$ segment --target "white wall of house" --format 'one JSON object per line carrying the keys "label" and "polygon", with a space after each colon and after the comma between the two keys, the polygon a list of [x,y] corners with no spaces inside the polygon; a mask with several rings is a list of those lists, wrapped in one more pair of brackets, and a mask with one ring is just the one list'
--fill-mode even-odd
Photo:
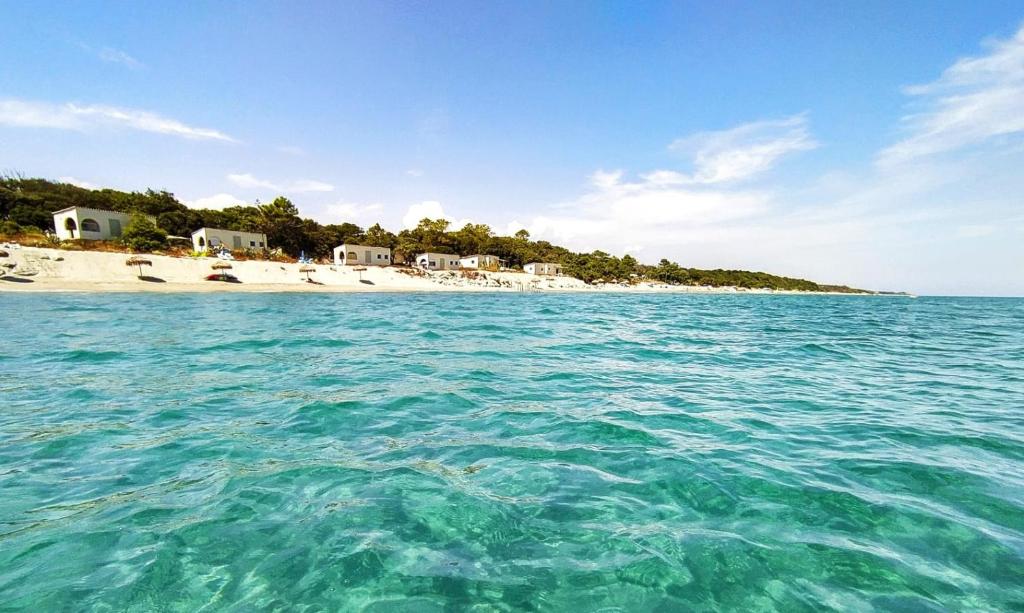
{"label": "white wall of house", "polygon": [[351,244],[344,244],[334,248],[334,261],[337,266],[353,265],[368,266],[388,266],[392,264],[391,249],[384,247],[379,247]]}
{"label": "white wall of house", "polygon": [[210,249],[223,247],[229,250],[242,249],[267,249],[268,245],[265,234],[203,227],[191,234],[194,251],[205,252]]}
{"label": "white wall of house", "polygon": [[131,217],[129,214],[113,211],[80,207],[70,207],[53,213],[54,223],[57,236],[63,240],[77,239],[92,240],[108,240],[120,238]]}
{"label": "white wall of house", "polygon": [[416,256],[415,261],[416,267],[427,270],[445,270],[458,269],[460,259],[458,255],[438,253],[421,253]]}
{"label": "white wall of house", "polygon": [[474,269],[480,269],[497,271],[501,265],[498,256],[477,254],[459,259],[458,263],[461,268]]}
{"label": "white wall of house", "polygon": [[553,263],[529,263],[524,266],[524,271],[530,274],[554,276],[560,275],[562,271],[561,265]]}

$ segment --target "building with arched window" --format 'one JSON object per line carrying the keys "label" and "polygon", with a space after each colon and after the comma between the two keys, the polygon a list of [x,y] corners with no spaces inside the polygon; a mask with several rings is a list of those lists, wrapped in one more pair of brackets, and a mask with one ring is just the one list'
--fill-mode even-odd
{"label": "building with arched window", "polygon": [[119,238],[130,219],[130,214],[113,211],[81,207],[69,207],[53,213],[56,235],[63,240],[81,239],[86,240],[109,240]]}
{"label": "building with arched window", "polygon": [[416,267],[426,270],[450,270],[459,268],[460,255],[430,252],[425,252],[416,255],[415,260]]}
{"label": "building with arched window", "polygon": [[344,244],[334,248],[334,261],[337,266],[353,265],[370,266],[387,266],[392,264],[391,253],[390,248],[350,244]]}
{"label": "building with arched window", "polygon": [[204,227],[192,233],[191,237],[194,250],[201,253],[212,249],[217,251],[224,250],[248,249],[263,250],[268,248],[266,234]]}

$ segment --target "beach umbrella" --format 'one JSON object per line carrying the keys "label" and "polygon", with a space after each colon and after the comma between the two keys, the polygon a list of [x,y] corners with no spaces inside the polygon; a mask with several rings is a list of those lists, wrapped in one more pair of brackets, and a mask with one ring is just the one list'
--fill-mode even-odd
{"label": "beach umbrella", "polygon": [[310,273],[317,271],[314,265],[305,264],[300,267],[299,272],[302,273],[306,273],[306,280],[310,282]]}
{"label": "beach umbrella", "polygon": [[142,266],[152,266],[152,262],[149,260],[140,256],[132,256],[126,260],[125,264],[128,266],[137,266],[139,270],[138,276],[142,278]]}
{"label": "beach umbrella", "polygon": [[221,260],[216,262],[212,264],[212,269],[216,271],[220,272],[222,278],[226,279],[228,274],[224,271],[232,269],[232,266],[229,262]]}
{"label": "beach umbrella", "polygon": [[357,267],[353,268],[353,270],[358,272],[359,273],[359,277],[360,283],[362,280],[362,272],[367,270],[367,268],[365,267]]}

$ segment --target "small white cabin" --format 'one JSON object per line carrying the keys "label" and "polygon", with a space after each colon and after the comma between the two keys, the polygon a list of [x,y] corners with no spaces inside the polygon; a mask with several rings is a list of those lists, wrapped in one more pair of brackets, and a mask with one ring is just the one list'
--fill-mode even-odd
{"label": "small white cabin", "polygon": [[204,227],[192,233],[191,237],[194,250],[201,253],[211,249],[225,248],[229,250],[242,249],[266,249],[268,246],[266,234]]}
{"label": "small white cabin", "polygon": [[333,249],[335,265],[340,266],[350,265],[373,266],[388,266],[392,264],[390,248],[350,244],[343,244]]}
{"label": "small white cabin", "polygon": [[61,240],[81,239],[88,240],[107,240],[119,238],[131,218],[130,214],[114,211],[81,207],[69,207],[53,213],[54,223],[56,234]]}
{"label": "small white cabin", "polygon": [[416,267],[426,270],[447,270],[458,269],[460,259],[458,255],[442,253],[435,253],[427,252],[418,254],[415,259],[415,263]]}
{"label": "small white cabin", "polygon": [[529,263],[524,266],[524,271],[529,274],[549,276],[557,276],[562,274],[562,267],[560,264],[552,263],[535,263]]}
{"label": "small white cabin", "polygon": [[497,256],[481,254],[478,254],[460,258],[458,263],[461,268],[485,270],[497,272],[500,267],[500,261]]}

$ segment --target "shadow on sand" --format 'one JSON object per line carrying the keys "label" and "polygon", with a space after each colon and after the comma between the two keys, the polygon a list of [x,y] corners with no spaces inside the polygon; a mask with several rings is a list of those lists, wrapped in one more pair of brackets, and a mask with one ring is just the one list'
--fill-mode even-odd
{"label": "shadow on sand", "polygon": [[8,282],[21,283],[34,283],[34,280],[30,279],[11,276],[0,276],[0,280]]}
{"label": "shadow on sand", "polygon": [[374,283],[372,281],[368,280],[360,280],[360,284],[361,283],[369,285],[374,285]]}
{"label": "shadow on sand", "polygon": [[167,283],[164,279],[152,276],[139,276],[138,279],[145,282],[158,283]]}

